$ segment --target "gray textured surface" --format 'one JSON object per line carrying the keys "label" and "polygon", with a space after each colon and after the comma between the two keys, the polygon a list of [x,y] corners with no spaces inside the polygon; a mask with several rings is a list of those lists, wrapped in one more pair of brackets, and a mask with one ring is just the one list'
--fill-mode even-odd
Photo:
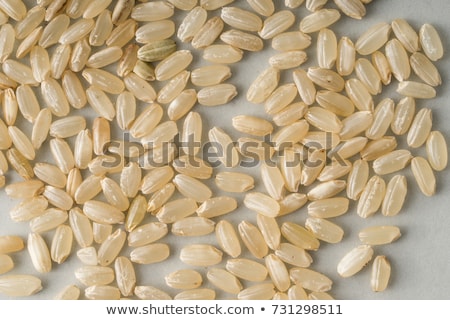
{"label": "gray textured surface", "polygon": [[[334,280],[332,296],[342,299],[450,299],[450,252],[448,248],[450,223],[449,205],[450,183],[450,173],[449,169],[436,174],[438,183],[436,196],[429,198],[422,195],[416,186],[409,168],[403,171],[408,179],[409,190],[404,208],[398,216],[389,218],[383,217],[379,212],[373,217],[364,220],[356,215],[354,202],[346,215],[334,220],[345,229],[345,238],[341,243],[333,245],[323,243],[319,251],[312,253],[314,262],[311,267],[324,273]],[[402,0],[374,0],[367,8],[367,16],[361,21],[354,20],[345,16],[332,27],[338,37],[349,36],[354,42],[360,34],[373,24],[383,21],[389,22],[396,18],[406,18],[417,31],[423,23],[430,23],[436,26],[448,51],[448,38],[450,23],[448,16],[450,3],[445,0],[414,1]],[[403,236],[393,244],[374,248],[376,254],[383,254],[389,257],[393,269],[391,283],[387,291],[380,293],[372,293],[369,286],[370,268],[366,268],[354,277],[346,279],[340,279],[336,272],[336,264],[347,251],[359,244],[358,231],[364,227],[382,224],[392,224],[401,227]],[[262,105],[249,104],[245,98],[246,89],[257,74],[268,66],[267,59],[273,52],[270,47],[270,41],[265,41],[266,51],[257,53],[246,53],[241,63],[232,66],[233,76],[229,81],[237,85],[240,94],[229,105],[211,108],[196,106],[195,111],[200,112],[204,119],[205,132],[212,126],[222,126],[235,140],[240,136],[231,126],[231,118],[236,115],[243,114],[259,115],[265,117]],[[170,236],[161,240],[170,244],[173,256],[163,263],[137,267],[138,285],[153,285],[172,293],[177,293],[164,285],[164,275],[175,270],[188,267],[180,262],[178,258],[180,247],[186,243],[201,242],[216,242],[213,235],[195,239],[183,239]],[[449,79],[450,61],[447,54],[442,60],[436,63],[443,77],[443,85],[438,88],[438,98],[427,101],[418,101],[417,108],[430,107],[433,111],[434,129],[442,131],[447,139],[450,135],[448,104],[450,93],[450,83]],[[50,299],[67,284],[81,284],[74,278],[73,271],[80,265],[74,251],[72,257],[62,265],[54,265],[54,269],[51,273],[37,276],[42,278],[45,290],[32,298],[39,299]],[[12,223],[8,216],[8,211],[16,202],[9,199],[0,190],[0,234],[19,234],[25,237],[28,231],[28,223]],[[14,273],[37,273],[31,268],[29,254],[26,251],[12,255],[17,265]],[[237,222],[245,218],[255,222],[255,214],[246,210],[241,204],[240,209],[225,218]],[[395,93],[396,81],[393,79],[392,85],[385,89],[382,95],[375,97],[375,102],[380,101],[382,97],[391,97],[397,101],[400,97]],[[306,209],[279,219],[303,223],[306,217]],[[314,48],[310,47],[307,51],[310,57],[305,67],[315,65]],[[307,10],[303,6],[295,11],[298,17],[295,25],[297,29],[299,19],[307,14]],[[285,70],[282,74],[281,82],[291,81],[291,73]],[[51,160],[45,148],[39,156],[40,161]],[[198,53],[191,67],[201,66],[202,62]],[[91,119],[95,117],[93,113],[85,109],[75,113],[85,114]],[[413,150],[413,155],[424,155],[424,149]],[[235,4],[247,7],[246,0],[237,0]],[[8,172],[8,181],[16,181],[17,177]],[[45,239],[50,240],[54,232],[46,232]],[[263,186],[257,181],[257,190],[263,191]],[[205,268],[194,268],[206,275]],[[185,13],[176,16],[178,22]],[[276,0],[281,9],[283,1]],[[258,170],[253,169],[254,176],[258,176]],[[217,298],[231,298],[219,294]],[[26,130],[30,129],[29,124],[24,123]],[[242,198],[238,197],[239,203],[242,204]],[[332,0],[328,6],[333,8]],[[115,132],[117,139],[120,132]],[[218,190],[211,185],[214,192]],[[191,46],[183,45],[186,49]],[[238,168],[239,172],[245,168]]]}

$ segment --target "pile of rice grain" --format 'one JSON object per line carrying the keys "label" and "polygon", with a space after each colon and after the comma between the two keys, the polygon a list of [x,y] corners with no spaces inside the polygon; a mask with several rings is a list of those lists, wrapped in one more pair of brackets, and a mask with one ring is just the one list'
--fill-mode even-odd
{"label": "pile of rice grain", "polygon": [[[0,87],[2,94],[0,121],[0,183],[8,196],[18,201],[10,211],[10,219],[26,228],[27,240],[20,235],[0,235],[0,294],[16,297],[30,296],[43,289],[39,275],[57,268],[67,273],[55,299],[206,299],[225,298],[252,299],[330,299],[334,276],[315,271],[313,259],[322,245],[337,246],[345,236],[338,219],[354,207],[361,218],[368,218],[381,210],[386,225],[369,225],[358,233],[360,244],[343,256],[337,266],[337,275],[349,278],[368,265],[373,269],[367,282],[375,292],[386,290],[391,272],[390,259],[382,254],[381,247],[399,239],[402,231],[388,220],[402,211],[409,183],[404,170],[411,170],[419,190],[427,197],[436,193],[436,173],[447,167],[447,148],[444,136],[432,126],[432,107],[423,107],[422,99],[433,99],[442,80],[434,62],[443,57],[443,46],[435,27],[426,23],[416,30],[404,18],[368,26],[358,39],[335,35],[333,25],[343,18],[362,19],[373,4],[366,0],[286,0],[284,6],[272,0],[169,0],[165,1],[105,0],[0,0]],[[252,56],[253,52],[272,49],[273,54],[248,88],[234,86],[232,72]],[[234,131],[218,127],[219,119],[203,116],[206,107],[237,108],[231,101],[240,93],[249,101],[229,122]],[[26,249],[21,261],[34,266],[35,274],[21,274],[14,271],[14,260]],[[395,86],[400,99],[379,96],[387,86]],[[156,272],[162,278],[151,284],[140,279],[143,274]],[[257,173],[244,165],[251,156],[257,160]],[[249,210],[244,216],[235,210],[240,206]],[[71,270],[70,260],[82,266]],[[251,111],[255,108],[266,111],[264,115]]]}

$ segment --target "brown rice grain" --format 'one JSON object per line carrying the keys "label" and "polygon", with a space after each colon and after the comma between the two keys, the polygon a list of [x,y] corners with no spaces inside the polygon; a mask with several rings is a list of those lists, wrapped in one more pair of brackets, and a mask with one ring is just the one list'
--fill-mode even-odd
{"label": "brown rice grain", "polygon": [[100,244],[104,243],[112,233],[113,227],[112,225],[108,224],[103,224],[95,222],[92,223],[93,227],[93,231],[94,241],[95,243]]}
{"label": "brown rice grain", "polygon": [[425,143],[431,131],[432,123],[432,113],[431,109],[427,108],[423,108],[417,113],[413,120],[407,135],[407,142],[410,147],[415,148],[419,147]]}
{"label": "brown rice grain", "polygon": [[181,269],[183,270],[178,270],[166,275],[165,277],[165,281],[168,286],[172,288],[186,290],[198,288],[203,282],[202,275],[198,272],[194,270],[186,269]]}
{"label": "brown rice grain", "polygon": [[8,275],[0,277],[0,292],[8,296],[15,297],[26,297],[34,294],[42,290],[42,285],[40,279],[34,276],[30,275],[24,275],[19,274],[15,275]]}
{"label": "brown rice grain", "polygon": [[95,24],[89,35],[89,43],[93,46],[102,46],[110,36],[113,29],[113,24],[111,16],[111,12],[108,10],[103,10],[98,16],[95,22]]}
{"label": "brown rice grain", "polygon": [[418,51],[419,47],[419,38],[417,33],[410,25],[406,20],[402,19],[395,19],[391,24],[394,33],[396,37],[402,44],[406,50],[412,53]]}
{"label": "brown rice grain", "polygon": [[87,216],[84,215],[82,211],[78,208],[74,208],[69,211],[69,222],[74,235],[75,239],[79,245],[83,248],[89,247],[93,241],[93,233],[92,226]]}
{"label": "brown rice grain", "polygon": [[4,117],[5,123],[8,125],[14,125],[15,122],[17,117],[18,111],[18,104],[15,92],[12,88],[7,88],[4,92],[2,99],[2,109]]}
{"label": "brown rice grain", "polygon": [[68,28],[70,24],[70,18],[65,14],[60,14],[53,18],[47,25],[44,29],[38,43],[42,48],[47,48],[54,44],[58,43],[61,36]]}
{"label": "brown rice grain", "polygon": [[257,259],[261,259],[266,256],[268,252],[268,248],[261,233],[258,228],[254,225],[247,221],[242,221],[238,226],[239,234],[244,244],[253,256],[257,258]]}
{"label": "brown rice grain", "polygon": [[363,218],[367,218],[377,212],[381,205],[385,195],[386,187],[385,181],[379,176],[375,175],[370,178],[367,183],[362,192],[358,202],[357,211],[358,215]]}
{"label": "brown rice grain", "polygon": [[135,263],[142,264],[151,264],[160,262],[166,260],[170,254],[170,250],[168,244],[155,243],[144,246],[139,247],[131,251],[130,256],[130,260]]}
{"label": "brown rice grain", "polygon": [[349,203],[349,199],[342,197],[330,197],[332,198],[321,199],[313,201],[308,205],[308,215],[317,218],[331,218],[343,215],[348,211]]}
{"label": "brown rice grain", "polygon": [[187,198],[183,198],[176,200],[170,201],[165,204],[157,211],[156,216],[160,222],[167,223],[172,223],[188,216],[192,215],[198,208],[197,204],[196,204],[195,200]]}
{"label": "brown rice grain", "polygon": [[350,277],[357,273],[372,259],[373,253],[373,249],[368,245],[360,245],[347,253],[339,262],[337,267],[337,271],[341,277]]}
{"label": "brown rice grain", "polygon": [[164,237],[168,232],[168,228],[166,224],[158,222],[153,222],[139,226],[133,230],[129,232],[128,237],[128,245],[132,247],[140,247],[154,242]]}
{"label": "brown rice grain", "polygon": [[29,180],[34,177],[34,173],[30,163],[28,161],[18,150],[14,148],[11,148],[6,151],[6,157],[14,170],[25,180]]}
{"label": "brown rice grain", "polygon": [[129,259],[123,256],[119,256],[115,261],[114,267],[116,278],[117,284],[122,295],[126,297],[132,295],[136,284],[136,276],[135,271],[133,265]]}
{"label": "brown rice grain", "polygon": [[317,55],[318,65],[322,68],[331,69],[334,65],[336,61],[337,57],[337,40],[335,35],[333,31],[329,29],[325,28],[320,30],[318,35],[317,42]]}
{"label": "brown rice grain", "polygon": [[344,235],[344,230],[339,226],[325,219],[320,218],[308,217],[305,223],[305,227],[310,231],[320,240],[329,243],[339,243],[342,239]]}
{"label": "brown rice grain", "polygon": [[299,267],[308,268],[312,262],[312,259],[308,252],[302,248],[293,245],[289,243],[281,243],[279,247],[274,252],[276,256],[286,263]]}
{"label": "brown rice grain", "polygon": [[135,31],[137,28],[137,22],[132,19],[128,19],[123,22],[117,25],[112,31],[109,37],[106,41],[106,46],[117,46],[122,47],[126,45],[135,35]]}
{"label": "brown rice grain", "polygon": [[59,39],[59,42],[64,45],[72,44],[82,39],[91,32],[95,25],[95,21],[90,18],[82,18],[70,26],[64,31]]}
{"label": "brown rice grain", "polygon": [[180,260],[184,263],[195,266],[204,266],[202,267],[211,266],[220,263],[222,259],[222,252],[213,246],[205,244],[193,244],[191,245],[187,245],[182,248],[180,254]]}
{"label": "brown rice grain", "polygon": [[275,293],[274,286],[272,283],[261,283],[263,284],[258,284],[248,287],[240,292],[236,297],[240,300],[271,300],[273,297]]}
{"label": "brown rice grain", "polygon": [[71,252],[72,248],[73,235],[72,231],[70,227],[66,225],[61,225],[57,227],[51,243],[51,257],[53,261],[59,264],[63,263],[69,256]]}
{"label": "brown rice grain", "polygon": [[108,236],[106,240],[101,244],[98,250],[98,263],[102,266],[106,266],[112,263],[118,255],[122,248],[125,242],[126,238],[126,233],[121,229],[117,229],[115,232]]}
{"label": "brown rice grain", "polygon": [[293,282],[297,285],[301,286],[305,289],[318,292],[325,292],[330,291],[333,283],[332,280],[323,274],[313,270],[299,267],[295,267],[290,269],[290,277]]}
{"label": "brown rice grain", "polygon": [[417,76],[422,80],[429,85],[434,86],[439,86],[442,82],[441,77],[438,70],[430,60],[423,54],[419,52],[416,52],[411,55],[410,59],[410,63],[412,68]]}
{"label": "brown rice grain", "polygon": [[440,37],[436,29],[431,24],[425,24],[421,26],[419,33],[419,37],[421,46],[424,52],[431,61],[436,61],[442,58],[444,53],[443,45]]}
{"label": "brown rice grain", "polygon": [[52,263],[49,250],[47,245],[42,237],[37,233],[29,233],[27,243],[27,248],[33,265],[36,270],[40,273],[46,273],[51,271],[52,267]]}
{"label": "brown rice grain", "polygon": [[[185,70],[181,72],[173,78],[163,87],[162,87],[157,96],[157,101],[162,104],[167,104],[173,101],[185,88],[189,80],[190,76],[190,72]],[[221,85],[216,92],[220,92],[226,94],[225,98],[219,100],[227,102],[233,98],[236,94],[236,90],[233,85]],[[217,103],[217,96],[216,99],[205,99],[204,103]],[[200,90],[198,94],[198,99],[200,102]],[[223,92],[219,89],[226,89]],[[202,95],[202,99],[206,98]]]}
{"label": "brown rice grain", "polygon": [[14,263],[11,257],[7,255],[3,254],[0,254],[0,274],[2,274],[6,273],[14,268]]}
{"label": "brown rice grain", "polygon": [[398,93],[404,96],[409,97],[420,99],[433,99],[436,95],[436,91],[433,87],[428,85],[424,83],[413,81],[403,81],[398,84],[397,93]]}
{"label": "brown rice grain", "polygon": [[433,171],[428,161],[424,157],[416,156],[411,161],[411,168],[415,179],[419,188],[424,195],[428,196],[432,196],[436,191],[436,179]]}
{"label": "brown rice grain", "polygon": [[74,72],[79,72],[83,70],[91,53],[91,47],[86,38],[85,38],[76,42],[73,46],[72,54],[70,59],[69,64],[70,69]]}
{"label": "brown rice grain", "polygon": [[216,296],[216,294],[214,290],[207,288],[196,288],[198,289],[194,289],[183,291],[174,296],[174,300],[214,300]]}
{"label": "brown rice grain", "polygon": [[340,19],[340,14],[338,10],[332,9],[320,9],[308,15],[301,20],[299,28],[301,32],[308,33],[312,33],[318,31],[331,25]]}
{"label": "brown rice grain", "polygon": [[80,296],[80,290],[77,286],[73,285],[69,285],[65,287],[54,297],[54,300],[78,300]]}
{"label": "brown rice grain", "polygon": [[84,292],[85,297],[90,300],[119,300],[120,298],[120,292],[118,288],[111,286],[105,285],[107,286],[95,285],[93,286],[87,287]]}
{"label": "brown rice grain", "polygon": [[319,248],[320,244],[319,240],[309,231],[303,227],[298,224],[291,222],[284,222],[281,227],[281,232],[284,237],[290,242],[295,245],[307,250],[316,250]]}
{"label": "brown rice grain", "polygon": [[239,280],[233,275],[227,271],[222,269],[216,268],[210,268],[207,273],[207,278],[213,285],[226,292],[233,294],[237,294],[241,291],[243,287]]}
{"label": "brown rice grain", "polygon": [[373,66],[375,67],[377,71],[380,76],[381,80],[384,85],[388,85],[391,81],[391,76],[392,72],[388,61],[386,57],[383,53],[379,51],[376,51],[372,53],[372,58],[371,58]]}
{"label": "brown rice grain", "polygon": [[388,40],[391,31],[391,27],[388,23],[382,22],[372,26],[363,33],[358,39],[355,44],[356,51],[362,55],[367,55],[371,54],[379,49],[384,45],[385,45]]}
{"label": "brown rice grain", "polygon": [[134,295],[136,295],[139,299],[146,300],[172,300],[171,296],[167,293],[163,291],[152,286],[136,286],[134,289]]}
{"label": "brown rice grain", "polygon": [[445,169],[447,165],[448,160],[447,151],[447,145],[444,137],[440,131],[432,131],[429,135],[426,142],[426,146],[427,158],[432,168],[436,171],[441,171]]}
{"label": "brown rice grain", "polygon": [[351,115],[354,111],[354,105],[350,99],[343,95],[339,93],[327,90],[322,90],[317,92],[316,97],[316,101],[324,108],[340,116],[347,116]]}
{"label": "brown rice grain", "polygon": [[377,256],[374,260],[372,267],[371,279],[370,281],[371,287],[374,292],[379,292],[383,291],[387,288],[389,281],[391,273],[391,266],[389,260],[384,256]]}
{"label": "brown rice grain", "polygon": [[359,232],[358,236],[360,240],[363,244],[372,245],[382,245],[391,243],[400,238],[401,234],[399,228],[395,226],[374,226],[365,228]]}
{"label": "brown rice grain", "polygon": [[209,234],[213,232],[214,228],[215,222],[207,218],[203,217],[188,217],[177,221],[172,224],[171,233],[178,236],[201,236]]}
{"label": "brown rice grain", "polygon": [[46,186],[43,193],[43,196],[45,196],[49,202],[51,204],[57,208],[64,210],[68,210],[72,208],[73,202],[73,200],[70,195],[65,192],[64,190],[50,186]]}
{"label": "brown rice grain", "polygon": [[226,268],[229,272],[238,277],[245,280],[256,282],[260,282],[265,280],[268,274],[268,272],[265,266],[255,261],[241,258],[242,259],[228,259],[226,263]]}
{"label": "brown rice grain", "polygon": [[263,49],[264,45],[263,41],[258,36],[245,32],[239,30],[231,29],[220,34],[220,39],[227,44],[242,50],[253,52],[260,51]]}

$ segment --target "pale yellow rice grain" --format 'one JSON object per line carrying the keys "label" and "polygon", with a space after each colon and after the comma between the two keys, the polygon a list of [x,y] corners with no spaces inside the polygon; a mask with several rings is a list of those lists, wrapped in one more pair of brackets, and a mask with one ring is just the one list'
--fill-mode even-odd
{"label": "pale yellow rice grain", "polygon": [[264,48],[264,44],[260,37],[240,30],[231,29],[220,34],[220,39],[227,44],[242,50],[253,52],[260,51]]}
{"label": "pale yellow rice grain", "polygon": [[133,265],[127,257],[121,256],[115,260],[115,272],[117,284],[122,295],[126,297],[132,295],[136,284],[136,276],[135,271]]}
{"label": "pale yellow rice grain", "polygon": [[432,196],[436,191],[436,179],[433,171],[428,161],[424,157],[416,156],[411,161],[411,168],[415,179],[419,188],[424,195],[428,196]]}
{"label": "pale yellow rice grain", "polygon": [[308,33],[312,33],[318,31],[331,25],[340,19],[340,14],[338,10],[332,9],[320,9],[308,15],[301,20],[299,28],[301,32]]}
{"label": "pale yellow rice grain", "polygon": [[316,250],[319,248],[320,244],[319,240],[309,231],[300,225],[292,222],[284,222],[281,227],[281,232],[284,237],[291,243],[304,249],[309,250]]}
{"label": "pale yellow rice grain", "polygon": [[312,259],[308,252],[302,248],[293,245],[289,243],[281,243],[279,247],[274,252],[276,256],[277,256],[286,263],[299,267],[308,268],[312,262]]}
{"label": "pale yellow rice grain", "polygon": [[243,287],[239,280],[233,275],[227,271],[222,269],[216,268],[210,268],[207,273],[207,278],[213,285],[226,292],[233,294],[237,294],[241,291]]}
{"label": "pale yellow rice grain", "polygon": [[358,215],[364,218],[370,217],[372,215],[377,212],[381,205],[385,195],[386,187],[385,181],[379,176],[375,175],[370,178],[367,183],[362,192],[358,202],[357,211]]}
{"label": "pale yellow rice grain", "polygon": [[438,70],[430,60],[423,54],[419,52],[416,52],[411,55],[410,59],[410,63],[412,68],[417,76],[422,80],[429,85],[434,86],[439,86],[442,82],[441,77]]}
{"label": "pale yellow rice grain", "polygon": [[399,228],[395,226],[373,226],[365,228],[359,232],[358,236],[360,240],[363,244],[372,245],[379,245],[388,244],[393,242],[400,238],[401,234]]}
{"label": "pale yellow rice grain", "polygon": [[432,168],[437,171],[441,171],[445,169],[448,161],[447,148],[446,140],[440,131],[432,131],[429,135],[426,142],[426,146],[427,158]]}
{"label": "pale yellow rice grain", "polygon": [[188,269],[182,269],[170,273],[165,276],[165,282],[168,286],[172,288],[186,290],[198,288],[203,283],[202,275],[198,272],[194,270]]}
{"label": "pale yellow rice grain", "polygon": [[325,292],[330,291],[333,283],[332,280],[323,274],[313,270],[299,267],[290,269],[290,275],[291,279],[295,284],[299,285],[305,289],[318,292]]}
{"label": "pale yellow rice grain", "polygon": [[425,24],[421,26],[419,33],[419,37],[421,46],[424,52],[431,61],[436,61],[442,58],[444,53],[443,45],[440,36],[435,27],[430,24]]}
{"label": "pale yellow rice grain", "polygon": [[391,30],[391,26],[387,23],[381,22],[372,26],[363,33],[358,39],[355,44],[356,51],[362,55],[366,55],[371,54],[379,49],[384,45],[385,45],[388,40]]}
{"label": "pale yellow rice grain", "polygon": [[248,3],[253,10],[259,14],[266,17],[270,16],[274,13],[275,9],[274,5],[273,0],[247,0]]}
{"label": "pale yellow rice grain", "polygon": [[46,210],[45,210],[43,214],[35,218],[31,219],[30,224],[30,229],[32,232],[36,232],[40,233],[51,230],[55,229],[66,221],[68,217],[66,212],[67,211],[55,208],[51,208]]}
{"label": "pale yellow rice grain", "polygon": [[135,34],[135,30],[137,29],[137,22],[133,19],[128,19],[123,22],[117,25],[112,31],[109,37],[106,41],[106,46],[117,46],[122,47],[128,43],[133,38]]}
{"label": "pale yellow rice grain", "polygon": [[204,244],[191,244],[183,247],[180,252],[180,260],[184,263],[195,266],[201,266],[205,267],[217,264],[221,262],[223,253],[212,245]]}
{"label": "pale yellow rice grain", "polygon": [[46,48],[58,42],[61,36],[68,28],[70,24],[70,18],[65,14],[60,14],[53,18],[47,25],[44,29],[38,43],[44,48]]}
{"label": "pale yellow rice grain", "polygon": [[249,259],[242,258],[238,259],[228,259],[226,263],[226,269],[231,273],[239,278],[246,280],[255,282],[259,282],[263,281],[267,278],[268,272],[264,265]]}
{"label": "pale yellow rice grain", "polygon": [[52,263],[49,250],[47,245],[41,235],[37,233],[29,233],[27,243],[27,248],[33,265],[37,272],[42,273],[47,273],[51,271],[52,267]]}
{"label": "pale yellow rice grain", "polygon": [[91,53],[91,47],[86,38],[76,42],[73,46],[72,54],[70,59],[69,64],[70,69],[74,72],[79,72],[83,70]]}
{"label": "pale yellow rice grain", "polygon": [[110,10],[105,10],[100,13],[95,22],[95,24],[89,36],[89,43],[93,46],[102,46],[106,41],[109,37],[113,29],[113,24]]}
{"label": "pale yellow rice grain", "polygon": [[261,30],[263,24],[261,18],[257,15],[251,12],[235,7],[223,7],[221,11],[221,17],[224,22],[234,28],[239,29],[244,31],[257,32]]}
{"label": "pale yellow rice grain", "polygon": [[61,225],[57,227],[52,240],[50,252],[51,252],[51,257],[53,261],[59,264],[63,263],[71,254],[73,238],[73,234],[70,226],[66,225]]}
{"label": "pale yellow rice grain", "polygon": [[335,33],[329,29],[325,28],[320,30],[318,35],[317,42],[317,55],[318,65],[322,68],[331,69],[334,65],[337,59],[337,49],[338,45]]}
{"label": "pale yellow rice grain", "polygon": [[391,74],[392,72],[386,57],[383,53],[379,51],[376,51],[372,53],[372,58],[371,58],[373,66],[375,67],[377,71],[380,76],[381,80],[384,85],[388,85],[391,81]]}
{"label": "pale yellow rice grain", "polygon": [[433,87],[428,85],[424,83],[413,81],[403,81],[398,84],[397,93],[398,93],[404,96],[409,97],[420,99],[433,99],[436,95],[436,91]]}
{"label": "pale yellow rice grain", "polygon": [[191,44],[195,49],[199,49],[204,48],[212,44],[221,34],[224,27],[224,24],[221,18],[216,16],[209,19],[195,34],[192,39]]}
{"label": "pale yellow rice grain", "polygon": [[70,209],[69,216],[69,222],[73,232],[75,239],[80,246],[84,248],[88,247],[92,244],[93,240],[93,235],[92,226],[87,216],[84,215],[82,211],[78,208]]}
{"label": "pale yellow rice grain", "polygon": [[261,259],[268,254],[268,248],[261,233],[258,228],[254,225],[247,221],[242,221],[238,226],[239,234],[244,244],[253,256],[259,259]]}
{"label": "pale yellow rice grain", "polygon": [[374,292],[379,292],[384,291],[387,287],[390,279],[391,271],[391,266],[389,260],[384,256],[377,256],[374,260],[372,267],[371,279],[370,281],[371,287]]}
{"label": "pale yellow rice grain", "polygon": [[341,277],[350,277],[362,270],[367,263],[372,259],[373,254],[373,250],[371,246],[367,245],[360,245],[347,253],[339,262],[337,266],[337,271]]}
{"label": "pale yellow rice grain", "polygon": [[65,287],[53,298],[56,300],[78,300],[80,296],[80,290],[77,286],[73,285],[69,285]]}
{"label": "pale yellow rice grain", "polygon": [[42,290],[42,285],[40,279],[36,277],[31,275],[26,275],[19,274],[15,275],[8,275],[0,277],[0,292],[8,296],[15,297],[25,297],[30,296]]}
{"label": "pale yellow rice grain", "polygon": [[155,243],[139,247],[131,251],[130,256],[130,260],[135,263],[142,264],[151,264],[161,262],[167,259],[170,255],[170,250],[168,244],[158,243]]}
{"label": "pale yellow rice grain", "polygon": [[165,204],[161,208],[161,209],[157,211],[156,216],[160,222],[167,223],[172,223],[176,221],[191,215],[198,209],[198,207],[195,200],[187,198],[184,198],[176,200],[170,201]]}
{"label": "pale yellow rice grain", "polygon": [[172,224],[171,233],[178,236],[201,236],[209,234],[214,231],[215,222],[207,218],[203,217],[188,217],[177,221]]}
{"label": "pale yellow rice grain", "polygon": [[402,44],[406,50],[412,53],[416,52],[419,48],[419,38],[417,33],[406,20],[402,19],[396,19],[391,22],[392,29],[396,37]]}
{"label": "pale yellow rice grain", "polygon": [[407,135],[407,142],[410,147],[415,148],[419,147],[425,143],[431,131],[432,123],[432,113],[431,109],[427,108],[423,108],[418,111],[412,122]]}

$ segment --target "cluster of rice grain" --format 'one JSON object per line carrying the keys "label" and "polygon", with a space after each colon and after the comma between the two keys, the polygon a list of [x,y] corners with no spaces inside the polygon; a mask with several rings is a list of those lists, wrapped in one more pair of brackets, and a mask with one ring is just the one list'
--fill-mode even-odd
{"label": "cluster of rice grain", "polygon": [[[327,219],[345,214],[348,209],[348,199],[335,196],[345,189],[349,199],[357,201],[357,214],[366,219],[380,210],[384,216],[395,216],[401,211],[407,192],[407,179],[400,172],[411,164],[411,170],[419,188],[425,196],[432,196],[436,191],[435,171],[443,170],[447,164],[447,148],[441,133],[432,129],[432,111],[428,108],[421,108],[416,114],[416,99],[430,99],[436,97],[435,87],[441,85],[441,78],[437,69],[432,62],[442,58],[442,44],[434,28],[425,23],[418,34],[404,19],[394,20],[391,24],[381,23],[370,28],[358,38],[355,44],[346,36],[338,40],[333,31],[327,27],[336,21],[327,10],[327,18],[315,13],[302,20],[300,30],[306,34],[318,31],[317,42],[317,66],[305,70],[292,68],[292,83],[278,85],[280,68],[274,69],[271,58],[265,72],[254,80],[247,93],[247,101],[258,104],[264,103],[266,112],[279,127],[273,135],[277,149],[276,139],[278,135],[286,136],[283,152],[285,157],[301,149],[309,154],[305,161],[297,163],[297,168],[287,168],[280,156],[278,165],[271,168],[271,175],[261,164],[261,177],[268,195],[259,194],[258,198],[268,197],[279,201],[294,194],[302,187],[313,186],[306,195],[311,202],[308,206],[309,217],[305,223],[305,229],[298,224],[290,236],[283,223],[281,233],[288,241],[305,249],[318,249],[310,246],[313,238],[330,243],[339,243],[344,235],[343,229]],[[360,231],[360,239],[364,244],[357,247],[344,256],[337,266],[337,273],[343,277],[349,277],[358,272],[370,262],[374,251],[372,246],[391,243],[400,237],[400,230],[393,226],[376,226]],[[379,256],[374,260],[370,283],[373,291],[384,291],[388,284],[391,270],[389,260],[384,256]],[[295,85],[305,107],[288,123],[279,124],[278,115],[293,106],[297,92],[289,95],[286,88]],[[375,104],[375,99],[391,81],[391,75],[399,82],[397,92],[405,97],[396,104],[392,98],[386,98]],[[275,206],[262,201],[257,210],[253,201],[243,202],[248,208],[271,217],[276,217],[284,213],[281,208],[277,213]],[[355,18],[361,17],[363,10],[353,16],[357,5],[363,8],[360,1],[335,1],[336,5],[346,14]],[[287,32],[285,36],[281,33],[279,37],[292,37],[284,46],[274,38],[271,44],[276,50],[290,52],[297,35]],[[308,160],[312,160],[312,155],[321,151],[328,152],[328,159],[313,168],[308,167]],[[399,136],[406,135],[406,141],[411,150],[397,149],[397,138],[391,134]],[[411,152],[425,145],[427,149],[427,159]],[[434,135],[439,136],[439,146],[430,151]],[[328,139],[307,138],[318,134],[328,134]],[[293,127],[295,123],[307,126],[303,131]],[[386,185],[385,176],[394,174]],[[412,70],[420,81],[412,80]],[[442,166],[432,166],[436,159]],[[351,160],[359,153],[360,159]]]}
{"label": "cluster of rice grain", "polygon": [[[367,0],[333,0],[337,9],[326,8],[327,1],[306,1],[305,8],[311,12],[294,26],[297,18],[293,11],[305,1],[285,0],[285,8],[277,11],[273,0],[247,0],[248,10],[234,5],[234,0],[102,1],[44,1],[0,0],[0,47],[2,106],[0,125],[0,184],[8,196],[21,201],[9,211],[12,221],[30,224],[26,247],[21,236],[0,236],[0,275],[0,293],[11,296],[29,296],[43,289],[39,277],[14,273],[14,254],[26,248],[36,273],[49,273],[54,266],[76,256],[84,266],[74,270],[73,283],[66,283],[55,299],[108,299],[131,297],[142,299],[213,299],[224,294],[240,299],[331,299],[332,279],[312,269],[313,260],[309,252],[318,250],[322,242],[333,244],[341,242],[345,231],[332,220],[348,212],[350,200],[357,201],[357,214],[365,219],[380,210],[385,217],[400,213],[406,194],[406,177],[399,172],[410,166],[421,192],[430,197],[436,190],[435,172],[447,168],[446,138],[438,131],[432,131],[432,110],[424,107],[416,113],[415,99],[433,99],[442,80],[433,62],[443,57],[443,47],[435,28],[425,23],[418,34],[404,19],[372,26],[354,43],[348,37],[337,38],[331,27],[344,14],[357,20],[365,16]],[[243,114],[230,119],[236,131],[243,135],[235,145],[229,133],[210,122],[211,128],[204,127],[199,105],[209,107],[228,104],[237,94],[229,67],[265,47],[268,41],[277,53],[270,58],[268,67],[249,85],[246,95],[248,102],[263,105],[269,119]],[[373,257],[373,246],[391,243],[400,237],[399,227],[386,225],[360,230],[361,244],[344,256],[336,268],[342,278],[359,272]],[[185,268],[164,274],[166,288],[158,288],[139,279],[139,269],[146,270],[176,256]],[[374,259],[370,284],[373,291],[383,291],[389,283],[390,262],[381,254]],[[255,177],[235,169],[247,153],[259,156],[260,178],[264,192],[255,191]],[[399,81],[397,92],[406,97],[396,104],[390,97],[375,104],[374,99],[391,80],[391,75]],[[206,130],[209,141],[217,153],[222,168],[215,169],[200,152]],[[314,32],[317,32],[317,67],[303,68]],[[228,219],[241,203],[251,211],[250,219]],[[296,215],[306,205],[308,217],[303,225],[292,219],[280,221],[279,216]],[[169,236],[195,239],[175,253]],[[408,150],[396,150],[397,142],[395,135],[407,135]],[[199,50],[206,64],[190,69],[195,61],[194,50]],[[114,138],[117,128],[133,138],[132,142]],[[280,84],[280,73],[292,73],[292,82]],[[427,159],[411,153],[425,144]],[[45,145],[50,147],[49,161],[40,161]],[[174,21],[175,10],[185,17],[178,26]],[[15,171],[22,181],[9,182],[10,172]],[[178,145],[176,135],[193,145]],[[265,137],[270,135],[273,146],[266,147]],[[96,118],[80,116],[79,108]],[[395,173],[387,184],[383,176]],[[180,49],[180,41],[191,49]]]}

